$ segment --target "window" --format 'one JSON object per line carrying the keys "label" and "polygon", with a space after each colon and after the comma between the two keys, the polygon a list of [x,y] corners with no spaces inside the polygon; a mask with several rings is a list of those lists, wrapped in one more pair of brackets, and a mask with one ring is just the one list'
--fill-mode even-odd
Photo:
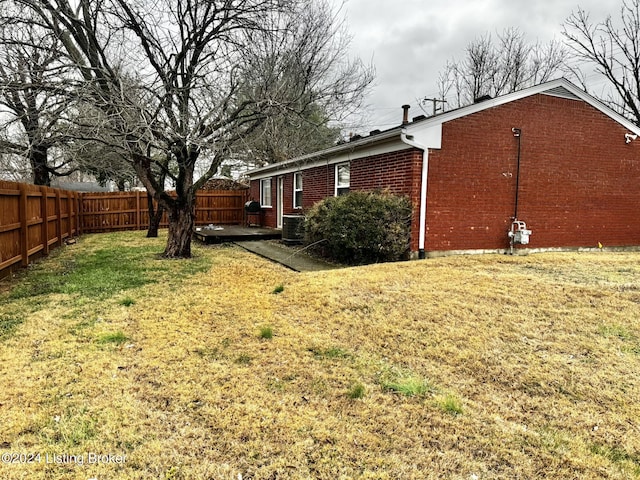
{"label": "window", "polygon": [[335,195],[338,196],[348,193],[350,188],[350,163],[337,164],[335,173],[336,183]]}
{"label": "window", "polygon": [[260,180],[260,202],[262,207],[271,207],[272,205],[271,182],[271,178],[270,178]]}
{"label": "window", "polygon": [[303,183],[302,172],[297,172],[299,173],[294,173],[293,180],[293,193],[294,191],[293,200],[293,208],[298,209],[302,208],[303,188]]}

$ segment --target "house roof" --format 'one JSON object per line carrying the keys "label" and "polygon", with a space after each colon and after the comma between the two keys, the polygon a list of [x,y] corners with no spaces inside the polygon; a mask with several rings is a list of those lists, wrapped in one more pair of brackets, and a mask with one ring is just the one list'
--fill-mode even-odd
{"label": "house roof", "polygon": [[501,105],[525,98],[533,95],[542,94],[577,100],[581,100],[589,104],[625,127],[634,133],[640,134],[640,128],[624,117],[613,110],[597,99],[564,78],[560,78],[549,82],[544,83],[528,88],[508,94],[486,100],[430,117],[411,124],[426,122],[433,123],[443,123]]}
{"label": "house roof", "polygon": [[297,168],[308,163],[313,163],[337,157],[348,157],[361,150],[369,150],[373,147],[394,141],[403,142],[402,138],[407,136],[410,140],[415,136],[425,148],[440,148],[438,136],[444,123],[534,95],[542,94],[583,101],[587,103],[626,128],[632,133],[640,135],[640,128],[636,125],[566,79],[561,78],[512,93],[489,99],[430,117],[416,119],[412,122],[326,149],[288,160],[258,168],[248,172],[249,178],[259,178]]}

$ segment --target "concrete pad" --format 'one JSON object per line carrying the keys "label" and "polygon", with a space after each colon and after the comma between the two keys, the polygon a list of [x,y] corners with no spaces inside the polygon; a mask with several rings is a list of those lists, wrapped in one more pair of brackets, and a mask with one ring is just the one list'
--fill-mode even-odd
{"label": "concrete pad", "polygon": [[278,242],[266,241],[236,241],[235,244],[253,253],[285,266],[295,271],[301,272],[318,271],[340,268],[340,266],[326,262],[316,258],[312,257],[304,252],[284,245]]}

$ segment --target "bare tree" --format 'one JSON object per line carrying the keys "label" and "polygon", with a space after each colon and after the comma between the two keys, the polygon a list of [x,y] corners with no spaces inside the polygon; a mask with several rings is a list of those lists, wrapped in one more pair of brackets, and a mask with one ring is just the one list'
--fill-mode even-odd
{"label": "bare tree", "polygon": [[455,107],[471,104],[478,99],[487,96],[493,97],[517,91],[530,86],[547,81],[564,71],[564,63],[567,53],[560,43],[552,41],[544,45],[527,43],[524,34],[517,29],[512,28],[504,31],[498,38],[497,44],[488,33],[468,45],[463,59],[448,62],[438,81],[441,98],[446,99],[449,104]]}
{"label": "bare tree", "polygon": [[341,139],[341,129],[337,126],[331,126],[329,119],[316,104],[310,104],[304,111],[297,115],[282,114],[266,119],[252,134],[238,142],[239,150],[238,154],[240,158],[245,157],[253,164],[262,165],[282,161],[327,148],[336,144]]}
{"label": "bare tree", "polygon": [[[112,181],[120,191],[128,189],[139,183],[134,169],[128,156],[128,151],[125,140],[113,130],[109,119],[101,109],[94,106],[83,100],[84,94],[80,93],[72,111],[68,115],[70,125],[67,132],[69,139],[62,148],[63,154],[66,159],[75,165],[77,169],[94,176],[100,185],[105,186]],[[131,91],[135,92],[136,88],[130,87]],[[147,140],[151,144],[152,138]]]}
{"label": "bare tree", "polygon": [[[334,108],[357,104],[372,79],[371,73],[358,62],[346,62],[335,15],[326,3],[306,0],[157,0],[152,5],[147,1],[106,0],[99,2],[83,0],[10,0],[27,6],[59,37],[86,83],[92,87],[93,103],[105,113],[118,144],[126,147],[127,155],[146,190],[167,210],[170,224],[165,257],[190,257],[195,195],[198,188],[217,171],[220,161],[239,141],[272,115],[286,110],[293,114],[307,103],[314,102]],[[195,162],[207,157],[209,166],[201,179],[194,178]],[[175,185],[176,196],[171,196],[160,181],[158,169]],[[134,93],[122,83],[123,74],[135,79],[138,89]],[[170,162],[159,164],[150,151],[163,152]],[[149,137],[154,141],[149,149]]]}
{"label": "bare tree", "polygon": [[[566,20],[563,26],[563,35],[576,58],[595,68],[596,72],[605,77],[613,88],[613,93],[604,100],[609,106],[640,126],[640,0],[624,0],[620,11],[620,23],[618,27],[610,15],[602,22],[592,22],[588,13],[580,9]],[[584,73],[576,68],[577,75],[584,77]]]}
{"label": "bare tree", "polygon": [[27,182],[31,181],[32,174],[31,173],[31,169],[27,167],[22,157],[18,155],[10,153],[2,153],[0,148],[0,179],[17,182]]}
{"label": "bare tree", "polygon": [[59,157],[52,159],[50,153],[51,149],[65,140],[64,112],[68,106],[68,97],[62,94],[62,88],[65,71],[59,42],[51,32],[44,31],[37,23],[22,22],[19,29],[5,11],[0,20],[0,113],[4,113],[3,133],[0,137],[0,150],[22,156],[27,160],[32,172],[33,183],[40,185],[50,185],[51,176],[65,176],[73,172],[73,168]]}
{"label": "bare tree", "polygon": [[[118,145],[118,139],[111,136],[111,132],[102,113],[85,105],[81,114],[74,119],[73,139],[64,146],[64,155],[77,166],[78,170],[89,174],[96,178],[99,184],[105,186],[110,182],[114,182],[119,191],[125,191],[139,184],[136,172],[128,155],[125,145]],[[149,226],[147,232],[147,237],[158,237],[159,226],[164,212],[164,206],[154,203],[152,196],[147,192],[147,203],[149,218]],[[166,169],[171,160],[157,158],[157,153],[151,165],[156,171],[155,175],[159,185],[164,185],[166,181]],[[151,152],[147,153],[151,157]]]}
{"label": "bare tree", "polygon": [[[78,170],[89,174],[94,177],[101,186],[108,186],[112,181],[119,191],[130,190],[137,183],[137,176],[128,158],[124,157],[122,153],[115,150],[106,143],[98,142],[91,140],[84,140],[80,135],[64,147],[63,152],[64,156],[77,166]],[[113,140],[108,138],[104,140]]]}

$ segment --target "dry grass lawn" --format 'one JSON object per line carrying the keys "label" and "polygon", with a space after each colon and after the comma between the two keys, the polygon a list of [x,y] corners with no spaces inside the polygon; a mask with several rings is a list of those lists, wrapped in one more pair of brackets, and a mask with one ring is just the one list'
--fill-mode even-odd
{"label": "dry grass lawn", "polygon": [[143,232],[86,236],[34,267],[0,291],[0,477],[4,479],[412,479],[627,479],[640,477],[640,253],[537,254],[524,257],[497,256],[455,257],[298,274],[233,247],[196,247],[194,261],[158,260],[164,239],[146,240]]}

